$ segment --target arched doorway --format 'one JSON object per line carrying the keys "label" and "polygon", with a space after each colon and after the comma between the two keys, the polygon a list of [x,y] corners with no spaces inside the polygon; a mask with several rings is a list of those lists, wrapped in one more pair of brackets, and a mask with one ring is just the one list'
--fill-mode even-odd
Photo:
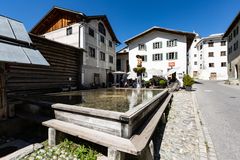
{"label": "arched doorway", "polygon": [[234,76],[235,74],[235,79],[238,79],[239,77],[239,76],[238,72],[239,74],[238,69],[238,65],[235,65],[235,71]]}

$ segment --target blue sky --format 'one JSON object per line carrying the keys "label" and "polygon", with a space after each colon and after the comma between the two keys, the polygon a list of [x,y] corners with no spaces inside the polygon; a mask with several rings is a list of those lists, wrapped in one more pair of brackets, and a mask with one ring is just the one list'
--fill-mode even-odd
{"label": "blue sky", "polygon": [[88,15],[93,15],[106,14],[112,26],[114,31],[118,38],[123,44],[117,48],[119,49],[124,46],[124,41],[141,32],[153,26],[158,26],[173,29],[193,32],[194,31],[198,33],[202,36],[206,36],[210,34],[224,32],[230,24],[240,9],[240,0],[144,0],[146,1],[140,0],[95,0],[2,0],[0,7],[0,14],[22,21],[29,31],[53,6],[58,6],[82,12]]}

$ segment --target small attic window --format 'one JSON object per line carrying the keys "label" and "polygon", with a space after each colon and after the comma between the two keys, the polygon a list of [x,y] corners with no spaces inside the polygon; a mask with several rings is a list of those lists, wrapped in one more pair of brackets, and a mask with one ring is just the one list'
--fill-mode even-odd
{"label": "small attic window", "polygon": [[104,26],[103,23],[99,22],[98,27],[98,31],[104,35],[106,35],[106,31]]}
{"label": "small attic window", "polygon": [[72,33],[72,27],[68,27],[66,30],[66,35],[71,35]]}

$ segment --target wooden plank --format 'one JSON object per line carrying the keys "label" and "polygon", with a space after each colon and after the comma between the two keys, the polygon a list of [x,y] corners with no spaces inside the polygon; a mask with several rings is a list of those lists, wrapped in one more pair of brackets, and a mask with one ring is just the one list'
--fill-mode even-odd
{"label": "wooden plank", "polygon": [[142,151],[149,142],[152,135],[156,127],[160,120],[162,115],[170,101],[171,101],[173,95],[171,92],[165,101],[160,107],[158,110],[148,123],[141,133],[139,134],[134,135],[131,139],[131,141],[139,152]]}
{"label": "wooden plank", "polygon": [[134,146],[129,139],[127,139],[112,135],[98,131],[84,127],[54,119],[41,123],[45,126],[56,129],[57,130],[71,135],[76,136],[82,139],[87,140],[94,143],[107,147],[111,147],[113,149],[127,153],[133,154],[134,155],[138,155],[138,153]]}
{"label": "wooden plank", "polygon": [[58,103],[54,104],[52,106],[53,109],[58,110],[66,111],[75,113],[79,113],[89,115],[100,117],[103,117],[107,119],[111,119],[120,121],[120,117],[124,114],[123,113],[112,111],[103,110],[91,108],[82,107],[80,106],[70,105]]}
{"label": "wooden plank", "polygon": [[97,117],[81,114],[67,112],[63,111],[55,110],[54,112],[55,114],[55,118],[59,120],[71,123],[92,129],[107,133],[121,137],[122,137],[122,131],[121,127],[122,127],[121,123],[119,122],[107,119],[104,117]]}
{"label": "wooden plank", "polygon": [[39,149],[43,147],[43,145],[38,143],[34,143],[36,144],[32,144],[19,150],[17,150],[17,151],[10,154],[1,158],[1,160],[13,160],[20,159],[33,152],[34,151]]}

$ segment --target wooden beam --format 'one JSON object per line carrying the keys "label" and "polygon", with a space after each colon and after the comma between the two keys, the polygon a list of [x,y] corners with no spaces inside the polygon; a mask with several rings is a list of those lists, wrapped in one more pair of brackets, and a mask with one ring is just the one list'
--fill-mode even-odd
{"label": "wooden beam", "polygon": [[33,152],[34,151],[39,149],[43,147],[43,145],[38,143],[34,143],[36,144],[32,144],[19,150],[17,150],[17,151],[10,154],[6,156],[2,157],[1,156],[1,160],[11,160],[20,159]]}
{"label": "wooden beam", "polygon": [[164,102],[148,123],[142,132],[139,134],[134,135],[131,139],[131,141],[136,148],[138,152],[142,151],[146,146],[149,142],[150,139],[152,135],[164,112],[166,108],[170,102],[172,98],[173,94],[171,92]]}
{"label": "wooden beam", "polygon": [[45,127],[46,126],[50,128],[53,128],[59,131],[84,139],[94,143],[99,144],[106,147],[110,147],[114,150],[116,150],[135,155],[139,154],[138,153],[134,146],[129,139],[127,139],[112,135],[102,132],[91,129],[73,124],[67,122],[59,121],[61,120],[51,119],[53,120],[46,121],[42,123]]}

